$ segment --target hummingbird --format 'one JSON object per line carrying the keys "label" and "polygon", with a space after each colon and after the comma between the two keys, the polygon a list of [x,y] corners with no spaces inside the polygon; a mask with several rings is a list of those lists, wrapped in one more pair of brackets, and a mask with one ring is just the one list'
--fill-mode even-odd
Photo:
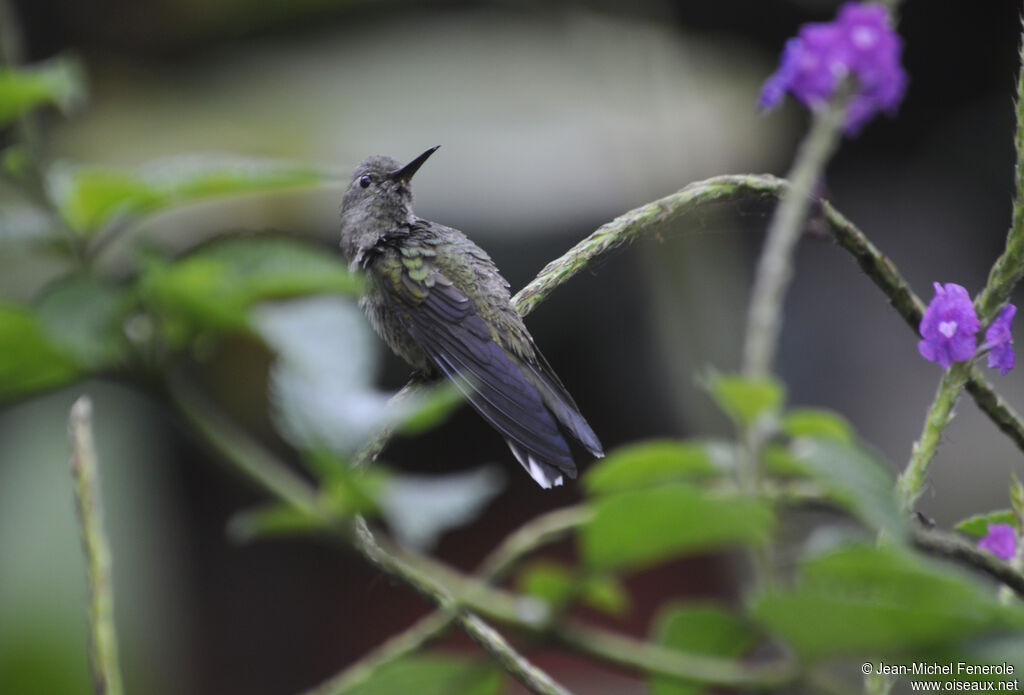
{"label": "hummingbird", "polygon": [[417,217],[412,208],[411,178],[440,146],[432,147],[405,165],[388,156],[371,156],[357,167],[343,197],[341,212],[341,247],[353,270],[366,274],[368,288],[360,303],[378,335],[423,378],[450,378],[472,407],[504,437],[516,459],[536,482],[545,489],[563,484],[564,477],[575,478],[578,473],[566,437],[577,439],[594,457],[603,457],[602,446],[572,398],[535,343],[510,299],[509,285],[487,253],[457,229]]}

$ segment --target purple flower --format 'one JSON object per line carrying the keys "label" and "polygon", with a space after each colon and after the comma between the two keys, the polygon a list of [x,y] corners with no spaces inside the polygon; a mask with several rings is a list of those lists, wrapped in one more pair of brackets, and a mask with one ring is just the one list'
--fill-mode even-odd
{"label": "purple flower", "polygon": [[1008,524],[988,524],[988,532],[978,543],[978,549],[987,550],[1003,560],[1009,561],[1016,555],[1016,538],[1014,526]]}
{"label": "purple flower", "polygon": [[827,23],[809,23],[802,26],[797,37],[790,39],[785,46],[779,68],[765,83],[758,101],[762,110],[776,105],[788,91],[810,108],[820,107],[832,94],[842,79],[851,72],[857,80],[857,89],[848,107],[845,131],[853,135],[879,111],[894,112],[902,99],[907,77],[900,63],[902,44],[900,37],[890,26],[888,12],[882,5],[848,2],[841,8],[835,21]]}
{"label": "purple flower", "polygon": [[926,309],[919,328],[922,339],[918,344],[919,353],[926,359],[937,363],[944,368],[949,368],[954,361],[961,362],[969,360],[973,357],[977,344],[976,334],[979,330],[980,324],[969,296],[965,288],[952,282],[944,285],[934,282],[935,296]]}
{"label": "purple flower", "polygon": [[988,368],[999,369],[1003,376],[1015,366],[1015,356],[1012,344],[1012,335],[1010,329],[1010,325],[1016,313],[1016,307],[1011,304],[1007,304],[985,332],[985,343],[982,347],[988,349]]}

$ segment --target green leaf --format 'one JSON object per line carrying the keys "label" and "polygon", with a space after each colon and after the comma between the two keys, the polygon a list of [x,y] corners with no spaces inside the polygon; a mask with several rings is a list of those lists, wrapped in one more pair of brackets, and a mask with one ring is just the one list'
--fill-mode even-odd
{"label": "green leaf", "polygon": [[232,516],[228,523],[227,532],[230,539],[238,543],[247,543],[260,538],[277,537],[309,534],[321,529],[322,525],[316,517],[290,505],[282,504],[272,504],[241,512]]}
{"label": "green leaf", "polygon": [[[672,604],[661,610],[656,620],[654,630],[654,640],[663,646],[693,653],[724,657],[736,657],[742,655],[757,643],[757,636],[746,623],[716,605],[708,603]],[[650,681],[651,695],[696,695],[706,688],[701,684],[654,676]]]}
{"label": "green leaf", "polygon": [[806,467],[811,475],[822,483],[837,502],[849,508],[851,512],[871,528],[886,532],[891,539],[897,540],[904,538],[906,534],[906,518],[899,505],[895,491],[895,482],[890,471],[871,456],[855,445],[842,444],[832,440],[816,439],[802,439],[794,443],[794,451],[799,462]]}
{"label": "green leaf", "polygon": [[1024,611],[1018,606],[1002,606],[990,591],[950,567],[926,561],[901,546],[879,547],[859,544],[842,547],[804,561],[793,589],[766,592],[754,602],[753,613],[761,623],[788,642],[804,658],[814,659],[841,654],[855,655],[893,653],[897,650],[954,644],[965,637],[1003,629],[1024,627]]}
{"label": "green leaf", "polygon": [[732,374],[713,373],[708,376],[705,385],[716,404],[736,423],[743,426],[750,425],[761,417],[780,410],[785,398],[785,390],[782,384],[771,378],[754,379]]}
{"label": "green leaf", "polygon": [[783,416],[781,426],[783,432],[793,438],[807,437],[831,440],[843,444],[851,444],[854,439],[853,429],[849,423],[838,414],[825,410],[808,408],[791,410]]}
{"label": "green leaf", "polygon": [[136,171],[95,167],[65,168],[54,175],[51,185],[60,212],[70,227],[87,236],[102,228],[116,217],[131,216],[153,213],[173,206],[215,197],[263,192],[271,192],[315,185],[339,180],[335,174],[304,164],[287,161],[204,154],[200,155],[185,155],[152,162]]}
{"label": "green leaf", "polygon": [[518,587],[521,592],[541,599],[556,608],[562,607],[572,601],[579,591],[578,581],[571,569],[564,566],[546,562],[536,562],[524,569],[518,580]]}
{"label": "green leaf", "polygon": [[124,357],[126,345],[121,325],[127,304],[124,292],[117,288],[84,276],[67,278],[50,287],[39,301],[36,308],[39,320],[54,341],[84,369],[95,370],[111,366]]}
{"label": "green leaf", "polygon": [[618,581],[606,574],[594,574],[582,576],[572,568],[548,562],[540,561],[530,565],[521,574],[518,581],[518,586],[521,592],[535,596],[556,608],[564,607],[578,600],[587,605],[612,615],[621,615],[629,606],[629,596]]}
{"label": "green leaf", "polygon": [[216,330],[244,330],[249,323],[249,309],[260,301],[322,293],[358,293],[362,283],[347,271],[340,257],[316,246],[281,237],[238,237],[218,240],[173,263],[150,262],[139,283],[143,298],[161,318],[174,322],[186,333],[197,328]]}
{"label": "green leaf", "polygon": [[691,484],[673,483],[658,487],[601,496],[591,502],[593,516],[581,529],[582,556],[590,567],[598,569],[637,568],[672,557],[733,544],[761,544],[769,539],[775,525],[770,507],[760,500],[712,496]]}
{"label": "green leaf", "polygon": [[808,473],[808,467],[802,463],[792,451],[790,447],[773,442],[765,445],[762,454],[764,470],[773,475],[781,477],[806,477]]}
{"label": "green leaf", "polygon": [[80,369],[73,359],[56,344],[35,316],[26,308],[0,304],[0,400],[5,400],[69,382],[80,375]]}
{"label": "green leaf", "polygon": [[630,607],[630,597],[623,585],[614,577],[608,574],[600,573],[587,576],[584,580],[582,599],[585,604],[591,607],[613,616],[622,616]]}
{"label": "green leaf", "polygon": [[594,464],[584,476],[584,486],[589,494],[602,494],[655,485],[663,483],[713,475],[718,472],[708,451],[703,444],[665,440],[654,440],[622,447],[610,452],[607,457]]}
{"label": "green leaf", "polygon": [[82,73],[77,63],[70,59],[61,57],[20,69],[0,68],[0,127],[5,127],[23,114],[39,106],[46,105],[54,105],[67,113],[83,100],[84,92]]}
{"label": "green leaf", "polygon": [[489,663],[460,656],[449,655],[445,656],[410,656],[388,663],[371,674],[368,679],[346,691],[346,695],[393,695],[407,693],[418,695],[497,695],[502,687],[502,677],[497,667]]}
{"label": "green leaf", "polygon": [[1017,522],[1016,514],[1011,510],[999,510],[981,514],[975,515],[963,520],[956,524],[955,530],[971,535],[980,537],[987,535],[989,524],[1008,524],[1016,526]]}

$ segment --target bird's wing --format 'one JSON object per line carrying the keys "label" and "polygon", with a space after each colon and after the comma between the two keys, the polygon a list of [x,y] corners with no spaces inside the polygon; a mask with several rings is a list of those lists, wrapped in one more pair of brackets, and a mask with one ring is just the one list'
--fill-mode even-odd
{"label": "bird's wing", "polygon": [[440,371],[453,380],[475,409],[504,436],[516,457],[536,481],[544,487],[560,484],[563,474],[575,479],[576,469],[567,444],[537,387],[524,375],[523,366],[494,341],[486,323],[478,314],[474,303],[432,264],[424,263],[414,269],[414,278],[407,268],[393,284],[396,307],[406,328]]}
{"label": "bird's wing", "polygon": [[527,362],[528,377],[537,387],[544,402],[564,428],[572,434],[593,456],[600,458],[604,456],[603,448],[592,428],[580,412],[574,400],[559,378],[538,348],[534,345],[535,359]]}

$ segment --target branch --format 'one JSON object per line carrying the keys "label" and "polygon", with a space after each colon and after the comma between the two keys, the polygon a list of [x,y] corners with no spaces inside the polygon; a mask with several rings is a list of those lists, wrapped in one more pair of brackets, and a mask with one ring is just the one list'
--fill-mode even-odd
{"label": "branch", "polygon": [[552,630],[554,637],[566,646],[574,650],[629,669],[678,679],[759,691],[778,689],[793,684],[799,675],[795,664],[788,659],[756,664],[744,664],[731,659],[686,652],[618,634],[596,626],[575,621],[570,621]]}
{"label": "branch", "polygon": [[310,515],[318,515],[315,488],[281,462],[263,447],[227,420],[222,413],[202,397],[180,374],[172,373],[167,379],[167,389],[170,400],[183,418],[221,458],[230,462],[253,481],[283,501]]}
{"label": "branch", "polygon": [[811,128],[802,141],[795,160],[787,177],[789,185],[782,195],[768,228],[766,242],[757,266],[748,311],[743,354],[743,373],[751,377],[761,377],[772,373],[781,329],[785,295],[792,279],[794,249],[804,229],[809,210],[814,200],[813,193],[829,159],[839,145],[850,89],[844,88],[822,111],[815,112]]}
{"label": "branch", "polygon": [[94,692],[98,695],[120,695],[123,691],[118,658],[111,574],[111,552],[103,528],[103,511],[99,480],[98,462],[94,444],[91,419],[92,407],[88,397],[83,396],[77,400],[71,408],[69,420],[69,433],[72,449],[70,467],[73,478],[76,504],[86,562],[89,599],[90,649],[90,661]]}
{"label": "branch", "polygon": [[[629,211],[600,227],[561,256],[547,264],[532,281],[511,299],[519,314],[525,317],[559,287],[585,269],[595,260],[616,249],[648,236],[663,238],[688,231],[673,224],[708,204],[728,202],[755,195],[779,198],[789,186],[786,180],[771,175],[741,174],[719,176],[692,183],[677,192]],[[820,201],[819,209],[833,238],[839,246],[852,255],[860,268],[885,295],[910,328],[917,333],[925,306],[889,259],[877,249],[855,225],[827,201]],[[1019,416],[995,391],[979,369],[973,369],[966,388],[979,407],[1018,448],[1024,451],[1024,424]],[[393,434],[391,430],[383,430],[355,456],[357,464],[364,465],[376,459]],[[418,383],[414,378],[404,388],[411,389]]]}
{"label": "branch", "polygon": [[[779,197],[789,185],[785,180],[769,175],[721,175],[693,183],[675,193],[635,209],[607,223],[542,269],[538,276],[513,298],[514,305],[524,317],[562,284],[583,270],[594,260],[612,250],[646,236],[666,237],[687,231],[669,225],[707,204],[725,202],[753,195]],[[856,226],[826,201],[821,201],[820,210],[835,241],[850,254],[865,273],[886,296],[911,329],[916,333],[925,307],[891,261],[876,248]],[[978,369],[972,369],[967,389],[979,407],[1018,448],[1024,451],[1024,426],[1019,415],[999,396]]]}
{"label": "branch", "polygon": [[[751,690],[765,690],[784,686],[801,678],[794,664],[784,659],[753,665],[666,648],[576,621],[551,628],[544,603],[498,590],[429,558],[394,547],[375,536],[360,518],[351,529],[325,520],[325,529],[344,535],[371,564],[427,597],[442,610],[419,621],[414,628],[386,643],[349,670],[306,694],[311,695],[340,693],[362,681],[384,662],[418,649],[446,627],[452,617],[520,680],[540,693],[564,692],[522,657],[477,616],[467,612],[464,606],[539,635],[550,634],[570,649],[640,672]],[[542,544],[559,538],[587,519],[585,508],[571,507],[539,517],[514,532],[483,562],[481,572],[493,578],[499,578],[524,555]],[[931,530],[917,529],[913,539],[918,548],[981,569],[1024,595],[1024,575],[962,541]],[[252,466],[238,459],[254,452],[263,463],[284,470],[283,464],[232,426],[210,406],[202,406],[203,415],[215,415],[200,432],[207,439],[213,436],[219,453],[245,471]],[[265,473],[251,478],[280,499],[289,501],[281,490],[271,484],[280,475]],[[806,501],[815,497],[813,490],[801,491],[793,500]],[[192,408],[198,404],[194,400],[175,400],[181,408]],[[185,416],[192,423],[199,415],[193,411]],[[178,385],[171,393],[187,392]]]}
{"label": "branch", "polygon": [[[444,635],[455,621],[455,614],[439,610],[421,618],[401,633],[392,637],[341,672],[308,691],[303,695],[341,695],[367,680],[383,666],[418,651]],[[589,511],[579,505],[553,511],[530,520],[504,539],[498,547],[484,559],[477,573],[483,581],[493,584],[502,579],[524,557],[538,548],[563,539],[589,516]]]}
{"label": "branch", "polygon": [[1020,597],[1024,599],[1024,574],[1007,563],[988,552],[980,550],[974,545],[955,535],[936,530],[917,527],[912,530],[912,543],[919,549],[930,554],[959,562],[983,572],[1009,587]]}
{"label": "branch", "polygon": [[384,666],[417,652],[444,635],[454,622],[454,614],[436,611],[419,620],[399,634],[393,636],[342,671],[309,690],[305,691],[302,695],[342,695],[365,683]]}
{"label": "branch", "polygon": [[[568,691],[553,681],[548,675],[525,659],[503,638],[478,617],[461,607],[469,603],[484,605],[491,611],[517,621],[547,621],[547,614],[544,603],[531,599],[525,599],[492,589],[481,583],[465,581],[456,573],[425,557],[412,555],[394,548],[384,548],[375,538],[362,518],[357,516],[350,524],[331,517],[319,507],[314,489],[243,431],[235,427],[178,375],[172,373],[167,384],[171,399],[184,419],[221,455],[266,490],[283,501],[319,519],[327,531],[343,537],[368,561],[383,572],[403,582],[448,612],[453,612],[462,628],[509,672],[533,692],[542,695],[569,695]],[[449,590],[450,585],[463,589],[462,602],[456,600]]]}
{"label": "branch", "polygon": [[[363,519],[357,519],[355,523],[354,545],[368,560],[391,576],[398,578],[445,610],[454,614],[455,619],[470,636],[511,674],[532,692],[542,695],[570,695],[568,691],[558,684],[544,672],[520,655],[502,636],[479,617],[464,610],[449,590],[452,584],[449,580],[438,580],[390,549],[386,551],[373,535]],[[418,562],[422,565],[428,564],[425,557],[418,557]]]}

